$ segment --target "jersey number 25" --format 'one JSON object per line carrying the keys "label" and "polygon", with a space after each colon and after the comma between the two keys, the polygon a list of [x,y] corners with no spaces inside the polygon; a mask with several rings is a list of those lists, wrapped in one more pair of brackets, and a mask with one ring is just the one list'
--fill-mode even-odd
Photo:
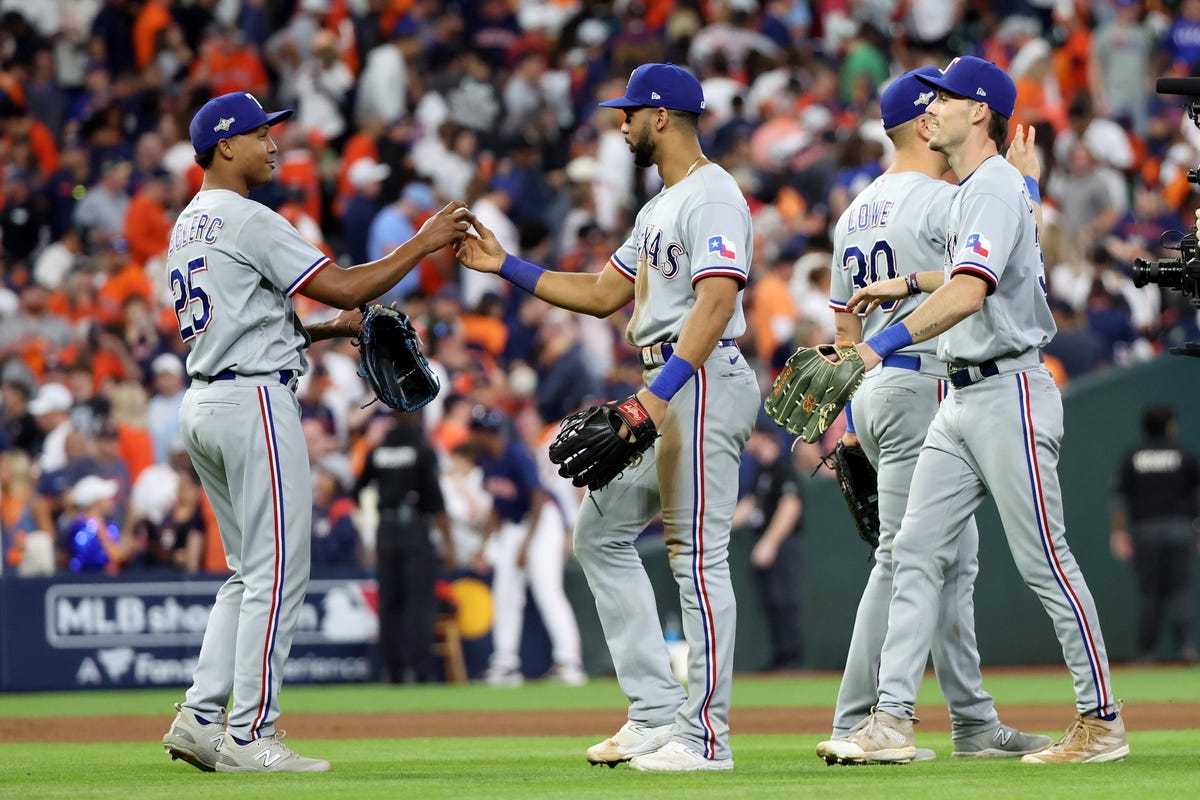
{"label": "jersey number 25", "polygon": [[183,341],[187,342],[206,330],[212,315],[211,302],[206,292],[200,286],[193,284],[193,276],[197,273],[207,271],[206,257],[200,256],[188,262],[186,266],[186,274],[177,268],[170,272],[169,278],[180,335]]}

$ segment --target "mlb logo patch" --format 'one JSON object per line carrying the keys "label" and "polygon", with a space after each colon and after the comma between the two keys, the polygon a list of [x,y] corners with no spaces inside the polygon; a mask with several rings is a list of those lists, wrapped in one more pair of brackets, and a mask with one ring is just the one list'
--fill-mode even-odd
{"label": "mlb logo patch", "polygon": [[968,236],[964,243],[964,247],[968,249],[975,254],[983,258],[988,258],[990,250],[990,242],[979,233],[973,233]]}
{"label": "mlb logo patch", "polygon": [[721,235],[709,237],[708,244],[708,252],[711,254],[716,254],[726,259],[732,260],[736,259],[736,254],[732,244],[728,244]]}

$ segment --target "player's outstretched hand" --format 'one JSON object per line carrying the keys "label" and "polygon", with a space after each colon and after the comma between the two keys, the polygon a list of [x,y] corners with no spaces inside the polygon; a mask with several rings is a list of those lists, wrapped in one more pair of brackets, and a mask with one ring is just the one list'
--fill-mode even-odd
{"label": "player's outstretched hand", "polygon": [[847,303],[847,312],[869,314],[886,301],[903,299],[909,296],[908,284],[904,276],[880,281],[875,281],[857,290]]}
{"label": "player's outstretched hand", "polygon": [[464,237],[474,221],[474,217],[462,201],[454,201],[449,203],[423,224],[416,234],[416,238],[420,238],[428,252],[433,252],[447,245],[459,242]]}
{"label": "player's outstretched hand", "polygon": [[468,234],[457,245],[456,256],[460,262],[469,268],[483,273],[498,273],[507,255],[492,231],[484,226],[477,218],[473,223],[478,235]]}
{"label": "player's outstretched hand", "polygon": [[1036,131],[1033,125],[1029,125],[1027,129],[1023,125],[1018,124],[1006,155],[1007,160],[1021,172],[1024,176],[1032,178],[1036,181],[1040,181],[1041,173],[1041,164],[1035,148]]}

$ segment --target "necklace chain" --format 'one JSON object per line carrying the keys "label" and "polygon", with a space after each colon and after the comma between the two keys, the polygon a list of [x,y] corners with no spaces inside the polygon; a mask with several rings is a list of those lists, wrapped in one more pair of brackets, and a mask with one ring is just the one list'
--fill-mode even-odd
{"label": "necklace chain", "polygon": [[702,153],[696,160],[692,162],[685,174],[685,178],[690,176],[695,169],[697,168],[701,161],[705,160],[705,157]]}

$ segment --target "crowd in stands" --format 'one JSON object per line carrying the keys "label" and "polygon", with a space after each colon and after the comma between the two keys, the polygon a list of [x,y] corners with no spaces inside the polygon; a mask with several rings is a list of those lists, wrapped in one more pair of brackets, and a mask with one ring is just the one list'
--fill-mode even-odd
{"label": "crowd in stands", "polygon": [[[830,227],[852,197],[890,163],[876,98],[889,79],[905,70],[971,52],[1008,69],[1019,87],[1014,124],[1036,125],[1046,214],[1041,236],[1058,333],[1048,352],[1061,386],[1088,372],[1152,357],[1169,345],[1200,337],[1194,309],[1180,295],[1132,285],[1133,259],[1171,256],[1159,243],[1164,231],[1187,228],[1198,199],[1185,174],[1200,163],[1200,136],[1176,98],[1153,93],[1154,77],[1194,75],[1200,67],[1200,0],[600,0],[0,0],[0,515],[6,572],[160,569],[184,572],[225,569],[214,520],[178,440],[177,410],[188,380],[176,313],[184,299],[164,279],[164,255],[175,216],[200,186],[186,127],[197,107],[217,93],[249,90],[268,108],[296,108],[295,118],[272,132],[281,149],[275,181],[253,193],[344,266],[377,258],[414,234],[424,219],[450,199],[464,199],[510,253],[559,269],[598,272],[628,233],[632,214],[658,186],[656,174],[636,170],[614,114],[595,101],[620,94],[633,66],[657,60],[685,64],[702,79],[708,107],[701,120],[705,153],[737,177],[754,215],[756,246],[746,294],[750,329],[740,343],[767,386],[794,347],[830,340],[834,326],[828,304]],[[447,250],[428,259],[387,295],[417,322],[444,390],[421,419],[455,492],[480,493],[470,478],[469,424],[474,406],[501,410],[531,444],[566,414],[590,401],[625,396],[642,378],[620,314],[605,321],[560,312],[492,276],[465,272]],[[370,518],[355,491],[365,458],[393,423],[358,375],[353,342],[317,342],[299,390],[314,472],[314,564],[361,563],[370,559]],[[298,314],[313,321],[331,312],[299,297]]]}

